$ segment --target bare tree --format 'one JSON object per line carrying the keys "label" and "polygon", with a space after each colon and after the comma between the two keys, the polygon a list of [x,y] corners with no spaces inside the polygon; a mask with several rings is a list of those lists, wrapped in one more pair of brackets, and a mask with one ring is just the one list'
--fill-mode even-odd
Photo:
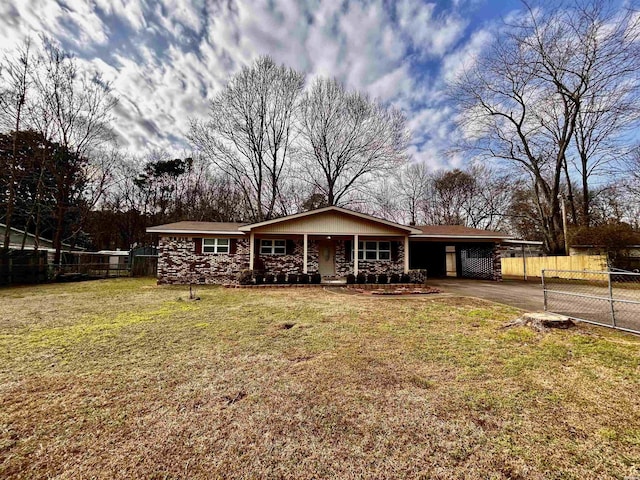
{"label": "bare tree", "polygon": [[18,138],[24,119],[24,113],[28,90],[30,89],[33,66],[33,61],[30,49],[30,42],[28,39],[17,52],[15,57],[5,57],[3,63],[0,67],[0,127],[4,129],[11,129],[13,134],[12,151],[4,173],[3,183],[6,183],[6,202],[4,214],[5,232],[3,240],[3,249],[8,249],[10,241],[12,221],[15,205],[16,188],[19,181],[18,176],[19,167],[18,150]]}
{"label": "bare tree", "polygon": [[463,169],[456,169],[445,171],[438,171],[428,174],[423,188],[418,199],[420,214],[427,224],[462,225],[474,228],[493,230],[499,230],[508,228],[508,218],[514,190],[520,186],[518,182],[485,165],[475,164]]}
{"label": "bare tree", "polygon": [[368,201],[355,205],[353,208],[358,211],[390,220],[399,223],[404,221],[404,216],[403,207],[397,194],[397,185],[394,178],[383,177],[368,188],[369,196]]}
{"label": "bare tree", "polygon": [[79,71],[75,59],[54,44],[45,41],[42,68],[34,78],[40,100],[33,112],[35,117],[34,122],[40,124],[53,141],[58,143],[61,148],[55,156],[56,163],[51,169],[56,179],[56,209],[54,213],[56,221],[53,238],[55,253],[54,262],[59,264],[64,232],[65,215],[72,204],[84,195],[85,176],[89,157],[93,150],[97,149],[112,138],[112,133],[109,127],[110,113],[117,101],[111,94],[110,85],[102,80],[99,75]]}
{"label": "bare tree", "polygon": [[624,182],[618,181],[602,186],[597,196],[592,197],[591,226],[597,226],[609,223],[626,223],[636,229],[640,229],[640,198],[635,198],[632,192],[627,189]]}
{"label": "bare tree", "polygon": [[336,79],[317,79],[302,99],[300,111],[300,128],[303,153],[302,157],[304,178],[326,197],[329,205],[339,205],[347,203],[349,195],[364,186],[378,175],[400,166],[406,161],[406,150],[408,139],[404,117],[398,110],[387,108],[358,92],[349,92]]}
{"label": "bare tree", "polygon": [[251,213],[251,220],[260,221],[271,218],[274,214],[283,172],[288,165],[293,137],[294,112],[304,84],[304,74],[276,64],[268,57],[261,57],[252,65],[244,68],[232,78],[223,90],[212,100],[207,122],[192,121],[189,138],[199,151],[222,172],[236,183],[242,191]]}
{"label": "bare tree", "polygon": [[[594,143],[576,140],[577,132],[604,134],[603,116],[597,116],[598,108],[608,102],[615,105],[616,89],[623,86],[630,75],[630,65],[639,60],[630,53],[638,42],[630,42],[638,33],[637,18],[630,12],[620,12],[615,20],[622,26],[618,28],[600,7],[605,3],[598,0],[569,7],[565,5],[545,11],[525,5],[528,14],[515,24],[507,25],[499,38],[474,67],[461,76],[456,84],[455,95],[464,113],[459,119],[468,140],[466,147],[478,151],[488,158],[510,161],[531,180],[546,250],[553,253],[564,252],[563,234],[559,198],[563,190],[562,175],[569,176],[567,165],[573,143],[577,143],[584,154],[583,181],[587,201],[582,201],[588,210],[588,178],[591,172]],[[619,74],[617,63],[621,58],[627,61]],[[613,53],[624,49],[628,52],[618,58]],[[629,97],[625,94],[617,105],[627,102]]]}
{"label": "bare tree", "polygon": [[423,221],[426,197],[429,188],[431,177],[425,162],[417,162],[408,164],[394,175],[394,182],[395,186],[394,190],[402,210],[408,212],[408,221],[414,225]]}
{"label": "bare tree", "polygon": [[515,189],[521,188],[522,183],[519,179],[484,164],[474,164],[466,170],[474,179],[473,194],[469,196],[465,205],[466,225],[475,228],[491,230],[502,230],[508,228],[508,221],[510,207]]}
{"label": "bare tree", "polygon": [[629,223],[638,230],[640,230],[640,145],[638,145],[625,155],[625,160],[623,164],[624,169],[621,173],[620,180],[614,183],[614,190],[619,194],[619,198],[618,202],[621,203],[626,214],[623,219]]}
{"label": "bare tree", "polygon": [[425,214],[429,224],[461,225],[465,225],[467,221],[468,206],[475,192],[475,180],[473,176],[467,172],[459,169],[455,169],[450,171],[444,171],[436,172],[431,176],[428,197],[429,197],[425,203]]}
{"label": "bare tree", "polygon": [[624,173],[627,174],[627,179],[625,183],[626,188],[640,199],[640,145],[635,146],[627,156],[627,171]]}
{"label": "bare tree", "polygon": [[580,15],[568,17],[568,23],[577,33],[573,48],[577,47],[578,60],[572,63],[581,69],[575,73],[584,79],[585,89],[577,115],[574,141],[573,162],[580,178],[581,194],[579,223],[583,226],[589,226],[591,217],[590,208],[593,192],[589,181],[591,177],[610,173],[613,167],[612,163],[625,154],[625,136],[640,118],[640,83],[637,78],[640,67],[640,16],[631,12],[611,12],[606,2],[596,2],[580,7]]}

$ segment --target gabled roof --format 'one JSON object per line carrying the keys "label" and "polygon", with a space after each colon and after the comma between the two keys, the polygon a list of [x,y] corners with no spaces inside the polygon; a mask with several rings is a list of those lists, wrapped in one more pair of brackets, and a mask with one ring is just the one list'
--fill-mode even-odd
{"label": "gabled roof", "polygon": [[243,235],[238,229],[245,223],[220,222],[181,221],[173,223],[149,227],[145,230],[149,233],[162,233],[185,234],[192,234],[196,233],[203,234],[214,234],[237,235]]}
{"label": "gabled roof", "polygon": [[385,225],[394,228],[405,231],[411,234],[421,233],[416,228],[400,224],[362,213],[336,206],[329,206],[287,216],[252,224],[248,224],[240,227],[239,230],[245,232],[249,232],[254,229],[266,226],[298,219],[328,212],[337,212],[346,215]]}
{"label": "gabled roof", "polygon": [[472,228],[460,225],[428,225],[424,226],[416,226],[415,228],[421,231],[411,237],[424,238],[444,237],[475,238],[500,239],[513,237],[511,235],[501,232]]}
{"label": "gabled roof", "polygon": [[443,225],[407,226],[362,213],[336,206],[331,206],[251,224],[228,222],[210,222],[184,221],[150,227],[145,230],[149,233],[178,234],[199,234],[242,235],[254,229],[330,212],[334,212],[404,231],[409,234],[411,238],[422,238],[473,239],[493,239],[497,240],[511,238],[513,237],[507,233],[472,228],[458,225]]}

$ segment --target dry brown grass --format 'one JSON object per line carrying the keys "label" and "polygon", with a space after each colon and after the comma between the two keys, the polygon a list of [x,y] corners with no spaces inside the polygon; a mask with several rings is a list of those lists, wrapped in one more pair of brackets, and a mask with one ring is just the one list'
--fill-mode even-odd
{"label": "dry brown grass", "polygon": [[123,279],[67,285],[53,285],[0,290],[0,478],[354,478],[601,479],[640,475],[640,337],[582,325],[576,329],[540,334],[524,328],[500,330],[500,326],[517,316],[518,311],[477,300],[451,297],[391,298],[335,294],[317,289],[264,291],[199,288],[200,302],[189,302],[186,288],[154,286],[152,281]]}

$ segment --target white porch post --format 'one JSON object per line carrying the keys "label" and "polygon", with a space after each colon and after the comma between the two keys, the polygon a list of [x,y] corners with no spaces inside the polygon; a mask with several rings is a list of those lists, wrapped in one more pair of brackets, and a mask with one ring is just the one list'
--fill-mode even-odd
{"label": "white porch post", "polygon": [[306,274],[308,273],[308,257],[307,259],[308,253],[308,234],[305,233],[303,236],[303,273]]}
{"label": "white porch post", "polygon": [[254,243],[255,241],[253,232],[250,232],[250,243],[249,248],[250,252],[249,261],[249,269],[252,270],[254,269],[254,256],[255,258],[254,249]]}
{"label": "white porch post", "polygon": [[354,262],[354,275],[358,275],[358,267],[359,247],[358,248],[359,240],[359,235],[355,233],[354,238],[353,258]]}
{"label": "white porch post", "polygon": [[404,273],[407,274],[409,273],[409,238],[407,234],[404,239]]}

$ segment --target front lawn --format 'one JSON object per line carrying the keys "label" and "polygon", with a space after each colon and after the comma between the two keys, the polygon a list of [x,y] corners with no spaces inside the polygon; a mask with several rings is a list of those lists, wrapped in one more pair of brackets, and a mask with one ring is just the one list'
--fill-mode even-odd
{"label": "front lawn", "polygon": [[199,301],[189,301],[186,287],[156,287],[153,280],[121,279],[92,282],[0,289],[0,478],[345,478],[596,479],[640,476],[640,337],[581,324],[577,329],[540,334],[525,328],[499,329],[519,312],[479,300],[438,296],[395,298],[336,294],[318,288],[266,290],[198,288]]}

